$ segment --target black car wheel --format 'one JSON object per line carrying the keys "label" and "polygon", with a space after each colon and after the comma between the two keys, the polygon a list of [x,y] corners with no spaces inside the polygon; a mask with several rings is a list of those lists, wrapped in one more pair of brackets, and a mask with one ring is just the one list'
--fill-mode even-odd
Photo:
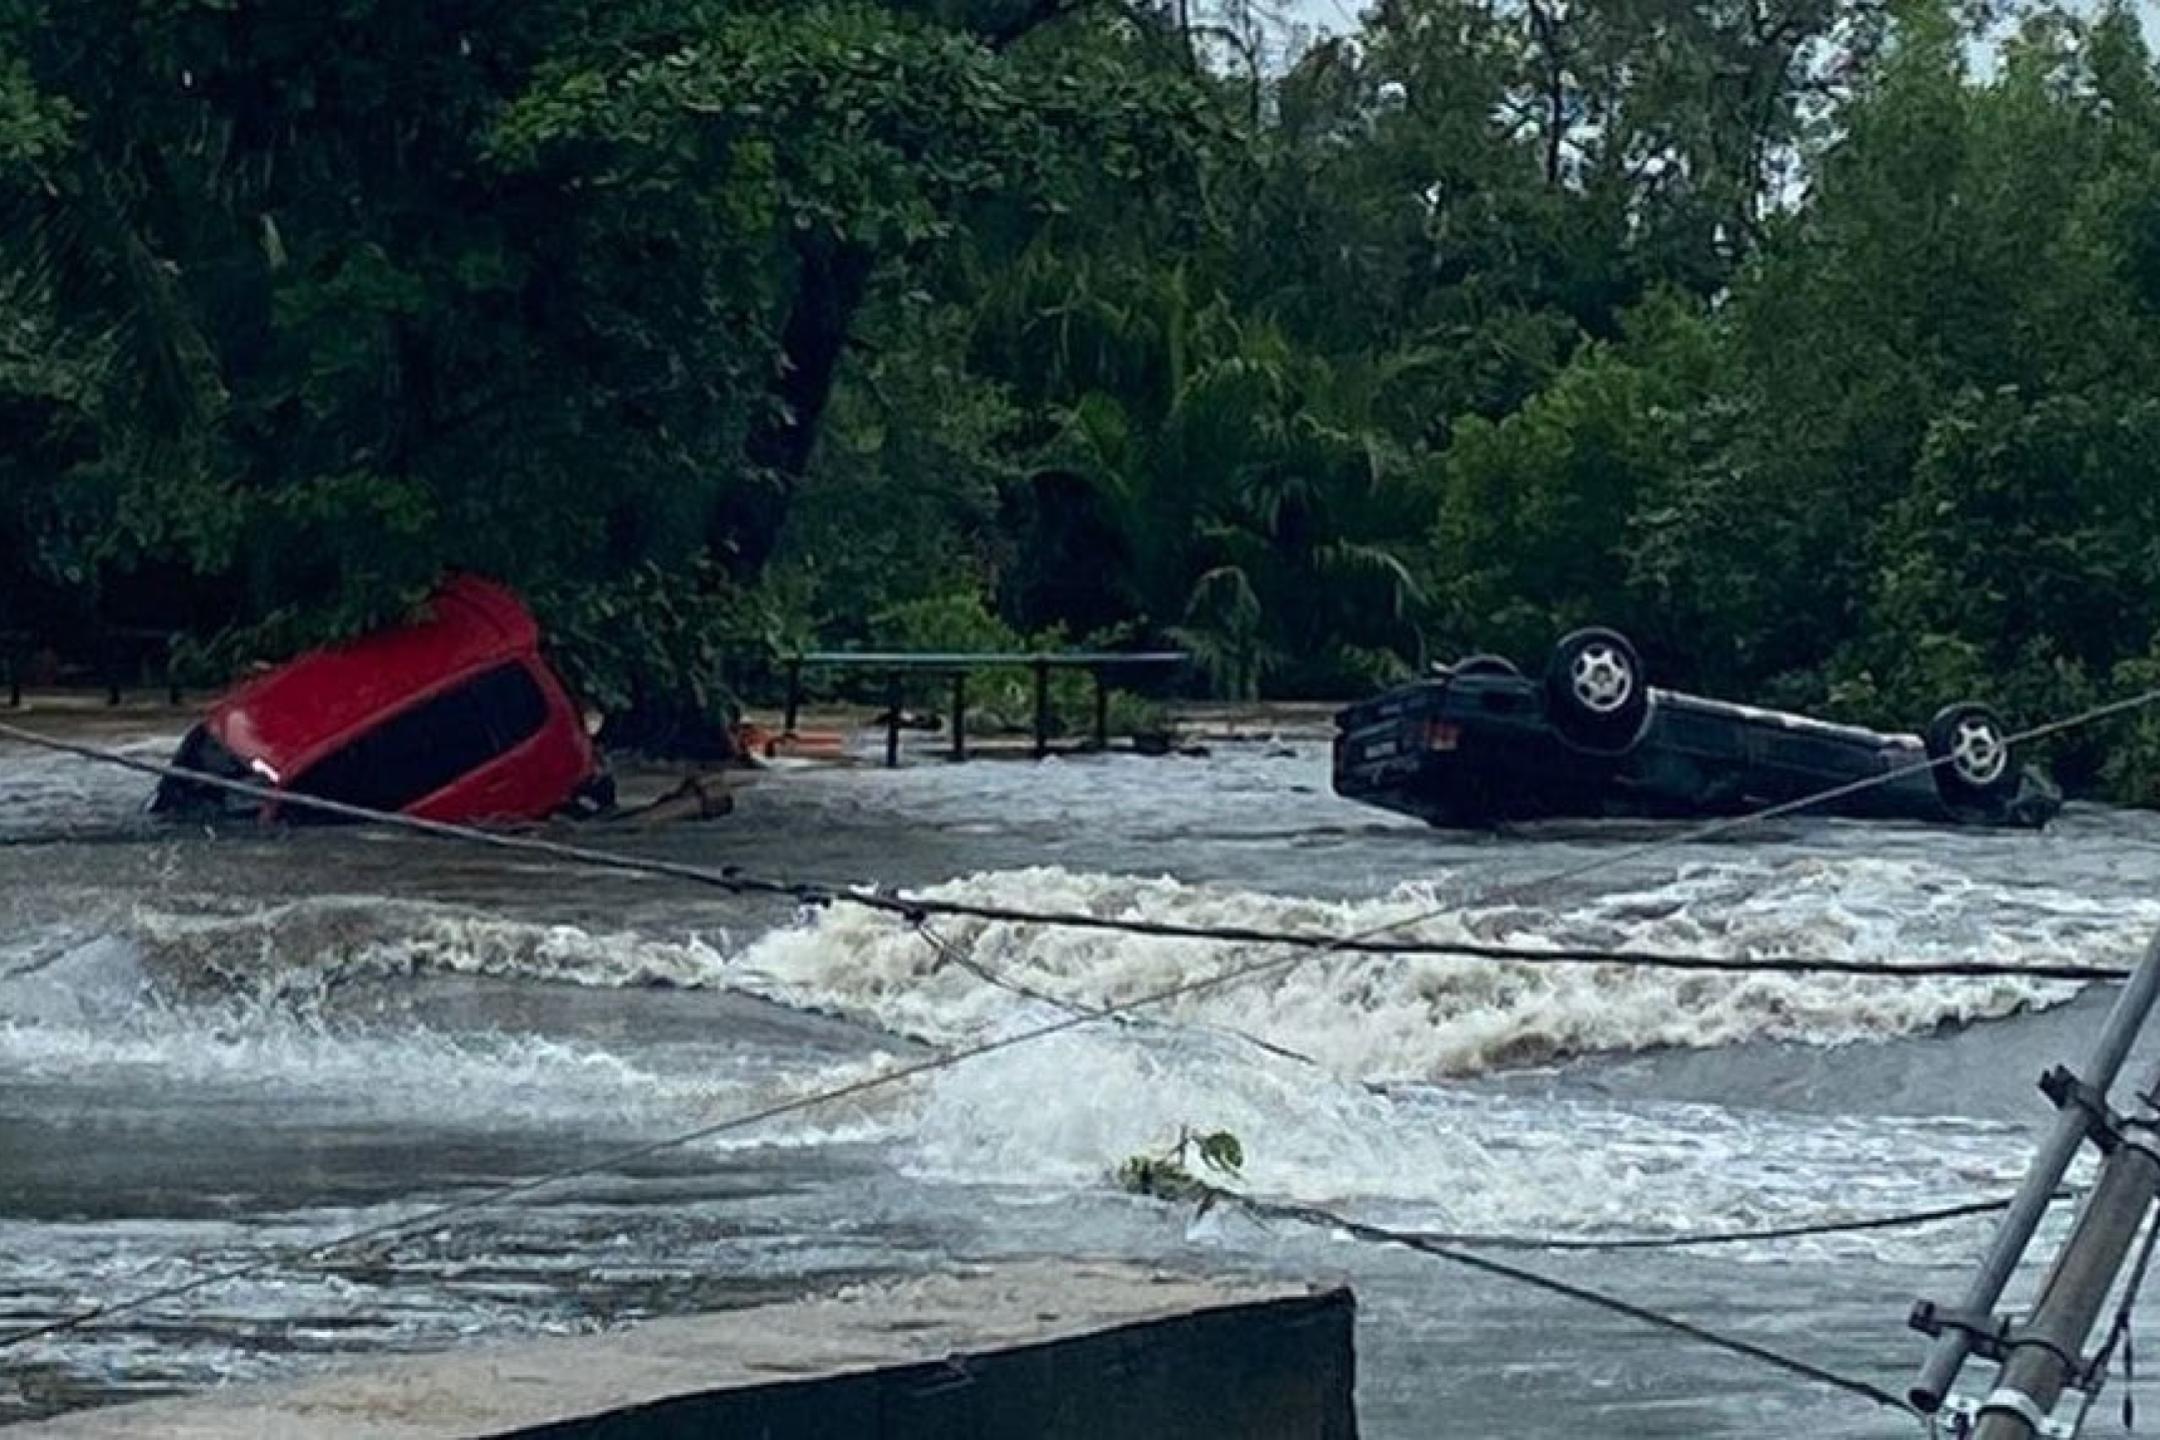
{"label": "black car wheel", "polygon": [[1564,739],[1579,747],[1606,753],[1621,753],[1632,747],[1641,734],[1651,701],[1639,654],[1625,637],[1608,629],[1585,629],[1566,636],[1555,649],[1547,668],[1546,681],[1548,713]]}
{"label": "black car wheel", "polygon": [[1939,792],[1950,803],[1997,800],[2014,791],[2019,780],[2005,726],[1996,714],[1985,706],[1967,703],[1948,706],[1935,717],[1925,734],[1928,757],[1937,763],[1934,772]]}
{"label": "black car wheel", "polygon": [[1456,661],[1449,669],[1450,676],[1457,677],[1486,675],[1490,676],[1519,677],[1521,672],[1513,662],[1501,656],[1486,654],[1474,654]]}

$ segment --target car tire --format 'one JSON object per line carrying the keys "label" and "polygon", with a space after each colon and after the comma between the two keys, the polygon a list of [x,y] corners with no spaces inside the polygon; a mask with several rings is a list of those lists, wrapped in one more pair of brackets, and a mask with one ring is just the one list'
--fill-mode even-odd
{"label": "car tire", "polygon": [[2006,727],[1993,710],[1980,704],[1960,703],[1944,708],[1931,722],[1924,737],[1939,793],[1951,804],[1996,801],[2008,797],[2018,787],[2019,775]]}
{"label": "car tire", "polygon": [[1449,667],[1449,677],[1483,676],[1520,677],[1521,670],[1511,661],[1502,656],[1479,653],[1464,657]]}
{"label": "car tire", "polygon": [[1626,753],[1641,736],[1650,709],[1650,694],[1639,653],[1626,637],[1610,629],[1590,628],[1569,634],[1554,648],[1545,677],[1548,716],[1564,740],[1579,748],[1607,754]]}

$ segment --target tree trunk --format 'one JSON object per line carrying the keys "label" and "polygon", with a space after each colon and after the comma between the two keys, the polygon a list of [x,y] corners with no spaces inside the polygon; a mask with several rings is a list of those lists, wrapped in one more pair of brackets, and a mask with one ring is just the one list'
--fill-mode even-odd
{"label": "tree trunk", "polygon": [[[707,549],[738,581],[753,582],[769,562],[779,543],[794,494],[814,455],[820,428],[875,264],[872,250],[811,231],[796,239],[797,287],[783,333],[779,370],[770,387],[774,413],[754,429],[747,443],[748,473],[718,501],[707,525]],[[605,746],[684,758],[723,760],[733,756],[734,736],[716,717],[702,712],[681,693],[655,695],[639,690],[626,712],[610,717],[600,739]]]}
{"label": "tree trunk", "polygon": [[1558,186],[1561,173],[1561,155],[1566,123],[1565,63],[1561,49],[1558,18],[1536,0],[1530,0],[1528,11],[1534,33],[1544,56],[1547,119],[1544,167],[1546,184],[1549,188]]}
{"label": "tree trunk", "polygon": [[739,579],[754,579],[769,561],[779,541],[792,497],[814,454],[821,424],[874,266],[874,254],[863,246],[812,233],[797,241],[798,286],[783,335],[780,368],[770,391],[777,412],[753,431],[747,452],[755,473],[719,503],[708,530],[709,545]]}

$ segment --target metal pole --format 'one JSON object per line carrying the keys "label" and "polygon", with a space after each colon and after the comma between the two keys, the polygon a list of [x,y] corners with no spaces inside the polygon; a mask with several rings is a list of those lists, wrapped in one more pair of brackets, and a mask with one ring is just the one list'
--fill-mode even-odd
{"label": "metal pole", "polygon": [[1095,689],[1094,700],[1095,746],[1098,751],[1105,752],[1109,749],[1109,693],[1104,669],[1098,665],[1094,670]]}
{"label": "metal pole", "polygon": [[[2047,1426],[2062,1396],[2084,1364],[2084,1346],[2160,1187],[2160,1157],[2154,1153],[2153,1119],[2149,1113],[2126,1125],[2040,1292],[2029,1322],[2015,1330],[1995,1388],[1981,1405],[1975,1440],[2031,1440],[2058,1432]],[[2147,1081],[2146,1094],[2160,1086],[2160,1067]]]}
{"label": "metal pole", "polygon": [[952,678],[951,759],[955,762],[964,762],[967,758],[966,723],[967,691],[967,677],[965,671],[956,671]]}
{"label": "metal pole", "polygon": [[182,703],[182,691],[174,658],[175,640],[171,635],[166,638],[165,661],[165,677],[168,705],[172,708],[179,708]]}
{"label": "metal pole", "polygon": [[888,675],[887,698],[888,702],[886,760],[886,768],[898,768],[899,758],[902,700],[902,683],[900,673],[895,671]]}
{"label": "metal pole", "polygon": [[788,676],[783,733],[791,738],[796,734],[802,695],[803,662],[798,658],[788,662]]}
{"label": "metal pole", "polygon": [[[1991,1315],[2087,1134],[2087,1116],[2080,1106],[2062,1106],[2053,1127],[1999,1225],[1979,1270],[1962,1299],[1957,1315],[1966,1319]],[[2156,936],[2111,1010],[2100,1039],[2080,1078],[2103,1098],[2111,1088],[2160,994],[2160,936]],[[1931,1414],[1940,1409],[1973,1345],[1973,1336],[1966,1329],[1950,1327],[1938,1334],[1907,1396],[1919,1411]],[[1933,1308],[1925,1305],[1915,1312],[1915,1319]]]}
{"label": "metal pole", "polygon": [[1047,757],[1049,750],[1050,726],[1049,665],[1046,660],[1038,659],[1034,666],[1035,698],[1035,757],[1039,760]]}
{"label": "metal pole", "polygon": [[120,639],[109,632],[105,638],[105,663],[107,683],[107,703],[109,707],[119,707],[123,700],[120,652]]}

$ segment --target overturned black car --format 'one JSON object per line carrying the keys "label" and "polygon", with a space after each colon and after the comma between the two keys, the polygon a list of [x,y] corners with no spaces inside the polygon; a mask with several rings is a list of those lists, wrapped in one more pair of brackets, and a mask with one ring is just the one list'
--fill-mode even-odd
{"label": "overturned black car", "polygon": [[2002,722],[1981,704],[1954,704],[1937,715],[1924,736],[1887,734],[1649,688],[1636,648],[1612,630],[1574,632],[1557,646],[1541,679],[1531,680],[1504,658],[1476,655],[1340,712],[1334,751],[1334,788],[1340,795],[1447,827],[1485,827],[1499,821],[1581,816],[1676,818],[1737,814],[1818,796],[1808,813],[2038,828],[2060,810],[2060,793],[2038,773],[2020,767]]}

